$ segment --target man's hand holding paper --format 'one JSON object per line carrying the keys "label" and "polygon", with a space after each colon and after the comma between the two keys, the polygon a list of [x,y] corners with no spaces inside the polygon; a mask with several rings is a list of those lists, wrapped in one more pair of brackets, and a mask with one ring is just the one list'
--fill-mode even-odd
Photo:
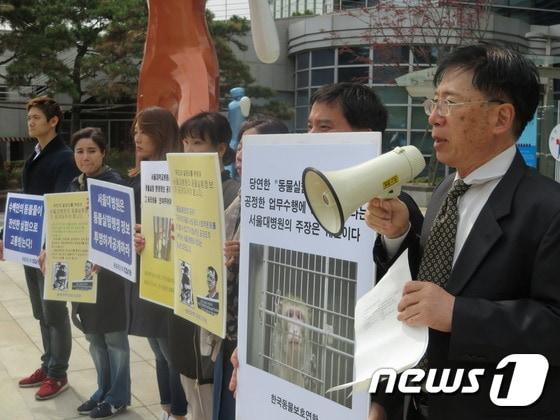
{"label": "man's hand holding paper", "polygon": [[356,381],[333,388],[333,390],[345,388],[354,385],[358,385],[358,389],[369,384],[372,376],[375,371],[382,368],[391,368],[399,372],[416,365],[425,353],[428,342],[428,327],[419,322],[419,326],[411,326],[399,320],[399,302],[402,302],[404,285],[417,282],[411,282],[411,276],[408,264],[408,251],[405,251],[397,260],[374,288],[357,301],[355,313],[355,355]]}
{"label": "man's hand holding paper", "polygon": [[398,305],[398,320],[402,321],[412,327],[423,326],[444,332],[450,332],[451,330],[453,309],[455,298],[441,287],[431,282],[423,281],[410,281],[405,284],[403,290],[401,299]]}

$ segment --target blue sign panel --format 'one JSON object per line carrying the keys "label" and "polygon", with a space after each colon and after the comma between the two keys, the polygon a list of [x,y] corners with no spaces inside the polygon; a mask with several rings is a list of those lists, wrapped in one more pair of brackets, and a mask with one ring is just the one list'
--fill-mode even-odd
{"label": "blue sign panel", "polygon": [[133,204],[130,199],[130,195],[125,193],[111,188],[107,188],[97,185],[90,184],[90,191],[92,199],[90,203],[92,215],[91,238],[92,249],[111,256],[127,264],[131,264],[134,251],[131,246],[133,232],[133,228],[131,218]]}
{"label": "blue sign panel", "polygon": [[7,200],[4,231],[4,246],[6,257],[11,260],[17,261],[30,266],[37,267],[37,258],[42,248],[43,231],[44,203],[42,197],[37,197],[32,195],[16,194],[9,194]]}

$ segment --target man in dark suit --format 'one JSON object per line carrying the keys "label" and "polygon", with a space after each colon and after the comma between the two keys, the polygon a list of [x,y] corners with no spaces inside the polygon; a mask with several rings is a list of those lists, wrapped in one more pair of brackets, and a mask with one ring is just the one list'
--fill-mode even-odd
{"label": "man in dark suit", "polygon": [[[373,89],[360,83],[342,82],[322,86],[312,94],[310,102],[311,109],[308,118],[308,133],[360,132],[369,131],[384,132],[387,126],[388,114],[387,110]],[[406,193],[401,193],[398,200],[393,200],[402,205],[402,210],[410,222],[411,235],[419,235],[423,221],[423,216],[411,196]],[[237,369],[239,365],[237,357],[237,350],[231,356],[231,361],[234,366],[234,371],[230,385],[230,391],[235,392],[237,385]],[[381,278],[386,272],[388,265],[378,265],[375,270],[377,279]]]}
{"label": "man in dark suit", "polygon": [[[411,262],[412,272],[418,272],[418,280],[406,284],[398,307],[400,320],[409,326],[429,326],[429,342],[427,353],[426,368],[485,369],[485,375],[479,378],[480,391],[469,394],[465,393],[414,395],[408,410],[408,418],[452,419],[559,419],[560,413],[557,396],[560,385],[560,285],[557,260],[560,256],[560,185],[526,166],[514,143],[533,116],[539,101],[538,74],[534,64],[517,53],[500,47],[481,45],[459,48],[442,61],[434,77],[435,97],[424,102],[431,126],[437,160],[457,169],[434,192],[427,211],[420,239],[409,231],[408,211],[396,200],[391,203],[390,212],[376,202],[370,202],[366,216],[368,225],[383,235],[376,247],[384,250],[375,256],[378,264],[388,267],[405,248],[417,249],[420,257]],[[534,353],[544,355],[551,366],[541,397],[528,407],[499,407],[490,400],[489,393],[497,362],[513,353]],[[379,394],[373,397],[377,403],[369,418],[394,418],[399,405],[393,396]],[[439,228],[450,226],[451,217],[456,220],[451,242]],[[436,278],[444,267],[447,257],[449,265],[446,276]]]}
{"label": "man in dark suit", "polygon": [[[25,162],[22,176],[23,186],[23,193],[39,195],[67,191],[71,180],[80,173],[74,163],[72,151],[57,134],[57,128],[62,118],[61,108],[53,99],[43,96],[30,100],[27,105],[27,119],[29,135],[38,140],[35,150]],[[68,388],[66,373],[71,350],[71,331],[66,302],[43,300],[44,279],[40,269],[24,266],[25,275],[34,316],[40,323],[44,352],[41,358],[42,364],[33,374],[19,381],[19,387],[40,387],[35,396],[38,400],[53,398]],[[3,253],[3,244],[0,240],[0,260]]]}

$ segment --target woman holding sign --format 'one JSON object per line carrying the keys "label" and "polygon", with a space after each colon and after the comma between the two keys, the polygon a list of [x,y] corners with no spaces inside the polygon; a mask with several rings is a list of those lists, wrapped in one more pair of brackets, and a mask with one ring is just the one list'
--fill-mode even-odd
{"label": "woman holding sign", "polygon": [[[171,415],[176,419],[184,419],[187,412],[187,403],[180,381],[179,372],[169,364],[168,335],[168,319],[172,314],[172,310],[140,298],[139,294],[140,280],[140,272],[138,269],[136,282],[131,286],[130,301],[130,317],[129,334],[146,337],[155,355],[156,363],[156,372],[160,397],[160,402],[163,410],[162,417],[166,419]],[[141,221],[141,188],[140,161],[159,161],[166,160],[166,153],[182,151],[179,139],[177,122],[171,112],[161,107],[149,107],[138,113],[133,124],[134,140],[137,166],[129,171],[130,185],[134,190],[136,217],[137,221]],[[137,238],[140,238],[140,225],[137,225]],[[141,252],[143,248],[138,246],[138,239],[136,245],[137,252]]]}
{"label": "woman holding sign", "polygon": [[[212,398],[213,364],[211,355],[217,351],[217,347],[212,347],[210,343],[215,343],[209,332],[178,316],[173,316],[169,325],[169,333],[170,353],[172,364],[181,372],[181,380],[191,408],[193,420],[212,420]],[[232,163],[235,157],[235,152],[228,146],[231,138],[231,130],[227,119],[219,113],[202,112],[196,115],[181,125],[180,130],[180,137],[183,141],[184,151],[188,153],[218,153],[220,158],[221,176],[224,206],[228,206],[238,194],[239,183],[232,179],[224,167]],[[210,266],[207,275],[209,287],[209,296],[212,295],[213,283],[216,279]]]}
{"label": "woman holding sign", "polygon": [[[125,292],[128,282],[108,270],[100,269],[97,276],[97,299],[95,304],[85,303],[72,303],[72,320],[77,327],[84,332],[86,338],[90,345],[89,349],[96,368],[98,388],[94,394],[76,410],[81,414],[88,414],[93,418],[103,418],[124,410],[131,401],[130,356],[127,327],[127,309],[125,303]],[[87,191],[89,177],[113,183],[122,183],[122,178],[117,172],[104,164],[106,145],[103,133],[97,128],[83,128],[72,136],[71,144],[76,164],[81,174],[72,181],[69,187],[69,192]],[[84,269],[84,280],[92,276],[93,266],[90,261],[86,261]]]}
{"label": "woman holding sign", "polygon": [[[131,401],[130,355],[127,326],[127,310],[125,303],[125,287],[128,282],[108,270],[100,269],[97,275],[97,294],[96,303],[72,303],[72,320],[76,327],[84,332],[86,340],[90,343],[89,349],[97,372],[97,380],[98,388],[91,397],[77,408],[78,414],[89,415],[93,418],[104,418],[125,410]],[[104,163],[106,148],[105,136],[99,128],[85,128],[76,132],[72,137],[71,141],[75,162],[81,174],[72,180],[68,188],[69,192],[88,191],[88,179],[92,178],[114,183],[122,183],[122,177]],[[93,281],[94,267],[92,261],[85,261],[83,280],[84,285]],[[43,272],[47,252],[43,252],[40,258]]]}
{"label": "woman holding sign", "polygon": [[[227,275],[227,310],[226,337],[223,341],[214,366],[213,415],[213,420],[235,420],[235,402],[233,393],[229,389],[229,384],[232,376],[233,368],[230,359],[237,345],[238,305],[239,275],[240,223],[241,197],[239,193],[232,203],[225,211],[225,228],[226,238],[224,250],[226,259]],[[267,134],[281,134],[288,133],[288,128],[280,121],[273,119],[260,119],[245,122],[238,133],[238,145],[235,164],[237,173],[242,176],[242,143],[244,135]]]}

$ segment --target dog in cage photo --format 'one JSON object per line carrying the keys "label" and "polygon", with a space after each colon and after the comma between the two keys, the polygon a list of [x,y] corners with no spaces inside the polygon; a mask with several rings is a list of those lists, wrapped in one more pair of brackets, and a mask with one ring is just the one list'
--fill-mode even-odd
{"label": "dog in cage photo", "polygon": [[332,257],[265,245],[249,243],[248,300],[247,335],[247,363],[252,366],[346,407],[352,407],[352,398],[348,398],[351,389],[326,393],[329,388],[353,381],[354,327],[354,312],[356,299],[357,263]]}

